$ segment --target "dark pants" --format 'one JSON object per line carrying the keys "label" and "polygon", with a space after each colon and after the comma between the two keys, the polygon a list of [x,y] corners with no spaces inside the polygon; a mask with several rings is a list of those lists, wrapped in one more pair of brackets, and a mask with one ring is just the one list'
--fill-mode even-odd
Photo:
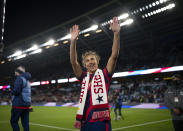
{"label": "dark pants", "polygon": [[99,121],[95,122],[85,122],[82,126],[80,130],[81,131],[112,131],[111,125],[111,121]]}
{"label": "dark pants", "polygon": [[10,122],[13,129],[13,131],[20,131],[19,125],[18,123],[20,116],[21,118],[21,122],[24,129],[24,131],[29,131],[29,111],[26,109],[18,109],[12,108],[11,113],[11,118]]}
{"label": "dark pants", "polygon": [[121,105],[116,104],[114,110],[116,117],[117,115],[117,108],[119,111],[119,116],[121,116]]}
{"label": "dark pants", "polygon": [[182,131],[183,129],[183,120],[172,120],[175,131]]}

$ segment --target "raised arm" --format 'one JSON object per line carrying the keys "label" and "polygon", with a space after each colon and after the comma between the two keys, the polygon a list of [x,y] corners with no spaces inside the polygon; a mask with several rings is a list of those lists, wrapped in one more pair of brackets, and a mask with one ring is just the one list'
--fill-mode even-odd
{"label": "raised arm", "polygon": [[113,21],[114,22],[110,23],[110,27],[114,34],[113,43],[112,49],[112,53],[108,61],[107,66],[108,67],[106,67],[110,75],[111,74],[114,72],[114,71],[116,64],[119,53],[120,47],[120,20],[119,22],[117,17],[113,17]]}
{"label": "raised arm", "polygon": [[78,25],[74,25],[71,29],[70,27],[71,40],[70,38],[71,42],[70,47],[70,61],[72,65],[73,70],[77,78],[78,78],[80,77],[82,73],[82,69],[77,59],[79,58],[77,58],[76,43],[77,39],[79,35],[79,29]]}

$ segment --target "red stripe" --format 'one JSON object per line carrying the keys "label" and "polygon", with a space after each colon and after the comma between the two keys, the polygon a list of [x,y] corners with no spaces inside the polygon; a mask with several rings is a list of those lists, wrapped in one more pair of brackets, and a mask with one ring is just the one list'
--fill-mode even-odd
{"label": "red stripe", "polygon": [[108,131],[108,127],[109,129],[108,125],[109,125],[107,120],[106,125],[106,131]]}
{"label": "red stripe", "polygon": [[89,82],[89,86],[90,98],[90,103],[89,107],[86,112],[86,116],[85,119],[86,117],[86,121],[91,111],[92,107],[92,101],[91,88],[91,84]]}
{"label": "red stripe", "polygon": [[31,107],[23,107],[13,106],[13,108],[20,109],[31,109]]}
{"label": "red stripe", "polygon": [[93,108],[95,109],[104,108],[108,108],[110,106],[107,104],[104,104],[100,105],[94,105]]}
{"label": "red stripe", "polygon": [[162,68],[159,70],[151,73],[160,73],[164,70],[171,68],[172,67],[164,67],[166,68]]}
{"label": "red stripe", "polygon": [[108,73],[106,67],[105,69],[104,67],[103,72],[109,82],[110,78],[108,77]]}

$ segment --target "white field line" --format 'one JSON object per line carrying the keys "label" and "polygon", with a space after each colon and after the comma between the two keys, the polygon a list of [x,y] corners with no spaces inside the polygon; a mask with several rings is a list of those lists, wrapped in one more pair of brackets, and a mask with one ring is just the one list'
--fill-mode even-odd
{"label": "white field line", "polygon": [[[35,126],[39,126],[43,127],[52,128],[60,130],[71,131],[79,131],[77,130],[71,129],[59,127],[53,126],[51,126],[43,124],[34,123],[30,122],[29,124]],[[5,121],[0,121],[0,125],[2,123],[9,123],[11,122]]]}
{"label": "white field line", "polygon": [[148,122],[141,124],[139,124],[128,126],[123,127],[119,128],[112,129],[113,131],[118,130],[120,130],[130,128],[141,126],[148,125],[155,124],[167,121],[170,121],[172,119],[165,119],[167,120],[162,120],[158,121]]}
{"label": "white field line", "polygon": [[71,129],[59,127],[53,126],[51,126],[43,124],[34,123],[30,122],[30,125],[38,126],[45,127],[52,128],[60,130],[73,131],[79,131],[77,130]]}
{"label": "white field line", "polygon": [[[158,121],[148,122],[141,124],[139,124],[128,126],[123,127],[119,128],[112,129],[113,131],[117,130],[121,130],[130,128],[142,126],[155,124],[164,122],[172,120],[170,119],[165,119],[167,120],[162,120]],[[73,131],[79,131],[77,130],[71,129],[59,127],[46,125],[42,124],[34,123],[30,122],[30,125],[32,125],[44,127],[52,128],[60,130]],[[8,121],[0,121],[0,123],[8,123]]]}

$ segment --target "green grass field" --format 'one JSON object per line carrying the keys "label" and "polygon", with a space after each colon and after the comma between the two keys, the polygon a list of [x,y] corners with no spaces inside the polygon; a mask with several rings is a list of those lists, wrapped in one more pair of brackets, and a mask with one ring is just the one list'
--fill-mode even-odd
{"label": "green grass field", "polygon": [[[152,109],[123,109],[122,114],[123,112],[124,120],[114,121],[114,114],[113,112],[111,113],[112,129],[120,131],[120,130],[125,131],[173,131],[173,130],[170,113],[168,110]],[[30,130],[33,131],[55,131],[59,130],[63,131],[72,130],[76,130],[73,126],[75,120],[75,116],[77,108],[71,107],[43,107],[39,106],[41,107],[33,107],[35,111],[30,113]],[[9,106],[0,106],[0,131],[10,131],[12,130],[9,122],[10,118],[11,107]]]}

